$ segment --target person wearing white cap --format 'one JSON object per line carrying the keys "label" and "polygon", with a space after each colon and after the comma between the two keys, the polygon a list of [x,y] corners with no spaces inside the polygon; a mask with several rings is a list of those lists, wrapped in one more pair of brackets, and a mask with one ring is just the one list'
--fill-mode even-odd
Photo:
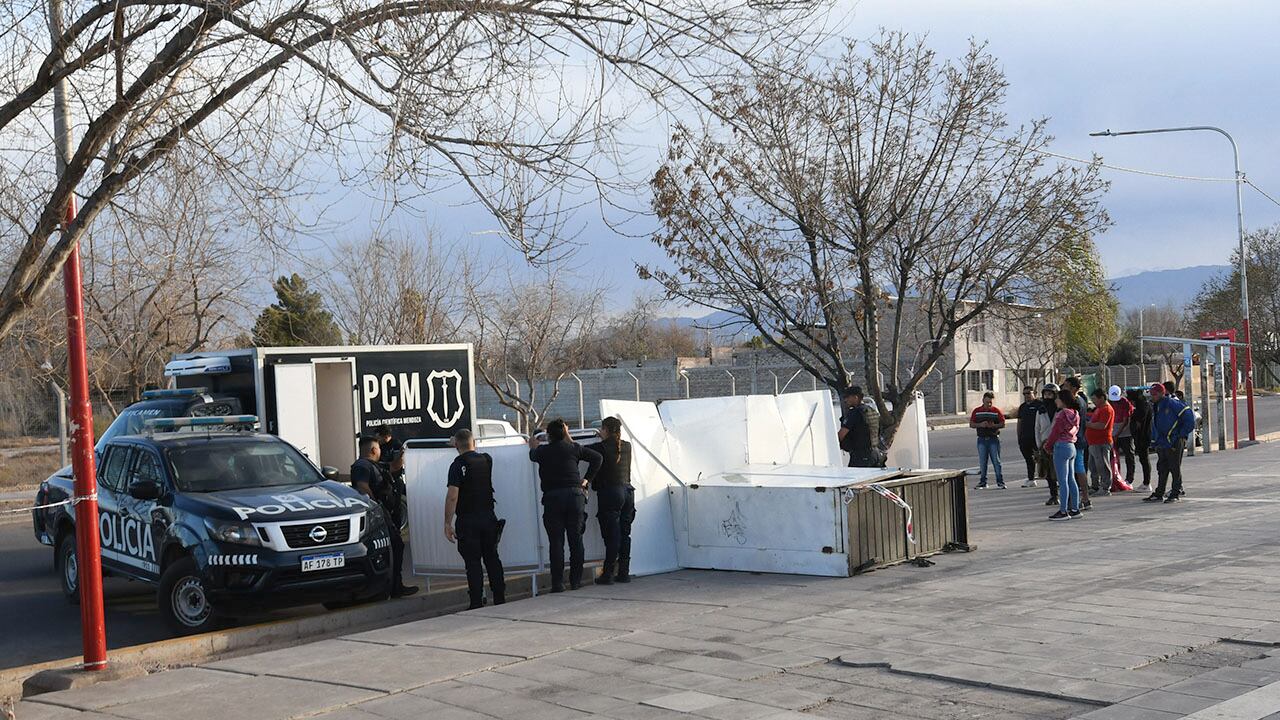
{"label": "person wearing white cap", "polygon": [[1132,485],[1134,479],[1135,465],[1131,421],[1134,408],[1132,403],[1125,397],[1121,388],[1117,385],[1112,385],[1108,391],[1108,400],[1115,412],[1113,431],[1116,451],[1113,455],[1113,462],[1118,463],[1118,456],[1123,455],[1125,471],[1123,476],[1125,484]]}

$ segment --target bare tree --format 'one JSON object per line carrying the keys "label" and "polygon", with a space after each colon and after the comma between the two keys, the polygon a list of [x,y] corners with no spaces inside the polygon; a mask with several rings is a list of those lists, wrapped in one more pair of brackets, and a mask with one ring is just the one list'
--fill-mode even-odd
{"label": "bare tree", "polygon": [[[705,131],[676,130],[666,162],[653,179],[654,208],[662,224],[654,239],[672,259],[675,268],[640,267],[641,276],[656,278],[668,295],[734,314],[757,329],[761,338],[834,388],[846,384],[859,368],[883,418],[890,417],[882,394],[887,383],[909,398],[968,324],[983,319],[995,305],[1038,298],[1056,279],[1042,268],[1069,248],[1089,245],[1088,235],[1107,223],[1097,198],[1105,186],[1094,169],[1047,164],[1041,151],[1050,143],[1044,120],[1011,129],[1001,109],[1007,84],[996,60],[977,45],[956,62],[941,61],[920,42],[891,32],[862,47],[851,42],[841,58],[813,69],[806,63],[759,71],[717,88],[715,116],[738,120],[726,131],[710,120]],[[907,404],[896,404],[890,426],[896,428]]]}
{"label": "bare tree", "polygon": [[106,208],[102,222],[86,235],[85,272],[86,319],[89,333],[91,380],[102,398],[114,409],[111,391],[123,391],[126,403],[136,400],[145,386],[163,381],[163,365],[176,353],[193,352],[233,331],[236,319],[247,310],[257,264],[266,258],[263,242],[251,219],[243,216],[240,205],[228,201],[210,181],[215,172],[198,164],[170,162],[153,175],[150,183]]}
{"label": "bare tree", "polygon": [[[494,215],[505,239],[534,263],[552,256],[566,198],[612,178],[620,154],[615,133],[643,98],[698,102],[701,83],[753,56],[759,47],[780,47],[797,19],[812,16],[812,7],[761,9],[744,0],[726,2],[626,0],[529,0],[517,3],[344,0],[13,0],[0,4],[0,129],[6,150],[0,158],[0,234],[19,238],[0,292],[0,337],[51,283],[74,246],[118,196],[140,187],[180,148],[188,148],[246,203],[289,196],[308,184],[307,162],[322,152],[334,152],[342,179],[426,191],[462,183]],[[45,126],[55,86],[69,86],[76,138],[62,175],[52,173],[53,141]],[[66,209],[73,198],[82,200],[78,217],[62,227]]]}
{"label": "bare tree", "polygon": [[422,240],[403,238],[374,238],[358,243],[342,243],[337,247],[335,267],[322,282],[327,288],[333,315],[349,343],[374,345],[435,343],[449,339],[455,332],[462,289],[452,265],[459,260],[454,248],[443,245],[429,232]]}
{"label": "bare tree", "polygon": [[584,360],[591,366],[611,366],[622,360],[662,359],[705,355],[707,348],[695,328],[661,316],[664,300],[649,293],[637,293],[633,299],[631,306],[615,314],[602,324],[588,350],[590,356]]}
{"label": "bare tree", "polygon": [[[1167,302],[1162,304],[1146,307],[1141,313],[1141,323],[1139,316],[1139,309],[1135,308],[1124,311],[1122,322],[1125,336],[1136,338],[1141,334],[1154,337],[1176,337],[1199,336],[1188,334],[1192,331],[1182,309]],[[1184,371],[1182,345],[1170,343],[1145,343],[1145,355],[1157,357],[1176,383],[1180,384]],[[1139,362],[1146,362],[1144,357]]]}
{"label": "bare tree", "polygon": [[598,289],[575,289],[576,278],[557,268],[553,268],[535,277],[519,278],[508,272],[487,277],[477,273],[468,273],[465,289],[466,309],[476,353],[476,371],[497,396],[501,404],[514,410],[525,430],[540,427],[559,393],[561,380],[569,373],[585,366],[592,334],[599,316],[603,292]]}

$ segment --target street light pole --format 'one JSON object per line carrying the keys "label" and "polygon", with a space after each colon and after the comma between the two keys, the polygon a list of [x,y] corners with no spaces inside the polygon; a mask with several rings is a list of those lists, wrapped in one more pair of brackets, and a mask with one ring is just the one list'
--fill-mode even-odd
{"label": "street light pole", "polygon": [[1185,127],[1165,128],[1115,132],[1108,130],[1089,134],[1093,137],[1114,137],[1118,136],[1203,131],[1215,132],[1225,137],[1231,145],[1233,154],[1237,212],[1237,224],[1240,260],[1241,303],[1243,336],[1245,347],[1245,378],[1249,439],[1256,442],[1252,370],[1252,351],[1250,330],[1247,273],[1247,259],[1243,218],[1242,187],[1244,180],[1244,175],[1240,168],[1238,147],[1231,135],[1221,128],[1210,126],[1189,126]]}
{"label": "street light pole", "polygon": [[[80,603],[83,669],[87,671],[100,671],[107,667],[96,477],[92,412],[89,390],[80,254],[78,243],[71,250],[63,267],[65,313],[67,329],[68,381],[71,398],[71,424],[70,453],[74,482],[73,509],[79,531],[75,533],[78,589]],[[60,179],[72,155],[67,80],[63,78],[55,82],[53,89],[53,124],[57,174]],[[65,55],[62,0],[48,0],[48,22],[52,48],[56,56],[56,69],[61,69]],[[64,210],[64,230],[74,222],[77,213],[73,195]]]}

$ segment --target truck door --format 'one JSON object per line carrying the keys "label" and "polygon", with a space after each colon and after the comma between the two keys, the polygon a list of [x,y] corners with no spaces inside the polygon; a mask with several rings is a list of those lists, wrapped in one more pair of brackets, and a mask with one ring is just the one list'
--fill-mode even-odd
{"label": "truck door", "polygon": [[125,476],[124,491],[119,494],[118,502],[123,551],[128,557],[133,572],[156,581],[159,577],[159,566],[157,556],[157,546],[162,544],[169,521],[168,512],[154,499],[139,499],[134,497],[128,488],[136,482],[151,481],[164,488],[165,481],[158,456],[151,450],[135,447],[133,462]]}
{"label": "truck door", "polygon": [[119,530],[121,522],[119,499],[123,488],[126,470],[131,464],[133,448],[122,445],[111,445],[106,448],[104,460],[99,475],[98,489],[99,527],[102,565],[118,570],[133,572],[123,561],[117,548],[119,541]]}
{"label": "truck door", "polygon": [[310,458],[315,464],[320,464],[315,368],[311,362],[292,364],[278,364],[274,366],[277,435],[294,446]]}
{"label": "truck door", "polygon": [[316,413],[318,428],[319,454],[310,456],[318,464],[336,467],[345,472],[357,459],[357,438],[359,430],[356,395],[355,365],[353,358],[325,358],[313,360],[316,394]]}

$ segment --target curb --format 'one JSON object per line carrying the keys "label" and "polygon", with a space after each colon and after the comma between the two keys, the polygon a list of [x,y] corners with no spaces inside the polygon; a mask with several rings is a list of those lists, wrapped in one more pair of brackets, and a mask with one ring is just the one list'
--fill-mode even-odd
{"label": "curb", "polygon": [[[411,597],[378,602],[301,618],[290,618],[185,637],[174,638],[109,651],[108,658],[112,667],[139,668],[146,674],[221,658],[282,647],[454,613],[464,609],[470,604],[465,584]],[[28,681],[40,673],[78,668],[81,658],[74,657],[0,670],[0,697],[30,697],[47,691]],[[531,575],[507,578],[507,595],[509,602],[532,596]],[[549,587],[549,573],[539,576],[539,587]]]}

